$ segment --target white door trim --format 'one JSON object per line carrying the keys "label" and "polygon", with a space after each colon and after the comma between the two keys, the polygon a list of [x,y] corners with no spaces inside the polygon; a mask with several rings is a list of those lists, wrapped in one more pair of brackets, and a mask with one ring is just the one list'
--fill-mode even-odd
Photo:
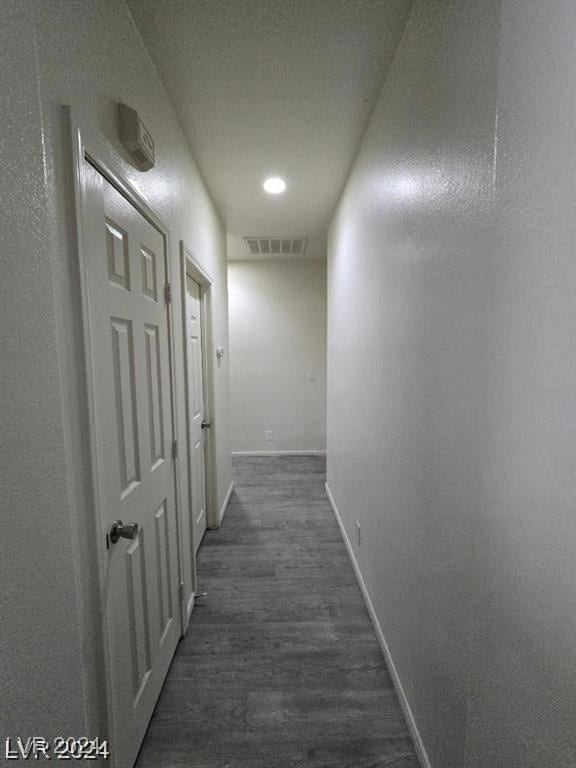
{"label": "white door trim", "polygon": [[[212,420],[212,426],[207,432],[204,447],[206,474],[206,523],[208,528],[217,528],[219,515],[216,490],[216,441],[214,435],[215,420],[214,397],[214,373],[213,344],[214,338],[212,326],[212,278],[200,265],[192,253],[186,247],[184,241],[180,239],[180,280],[182,287],[182,316],[184,339],[186,339],[186,278],[187,274],[197,282],[202,292],[202,329],[204,334],[203,345],[202,373],[204,378],[204,417]],[[184,341],[184,354],[186,378],[186,399],[188,399],[188,345]],[[187,420],[189,410],[187,407]]]}
{"label": "white door trim", "polygon": [[[169,230],[141,195],[126,181],[110,159],[102,157],[102,150],[94,151],[84,140],[84,133],[75,115],[69,107],[64,107],[64,116],[70,128],[73,170],[75,219],[81,302],[84,359],[86,367],[87,413],[90,460],[91,512],[90,519],[79,522],[80,532],[96,542],[94,559],[89,563],[78,565],[83,570],[92,569],[92,574],[79,573],[79,579],[84,589],[87,584],[97,584],[98,593],[95,602],[97,612],[96,621],[101,630],[96,640],[102,649],[103,671],[103,690],[97,692],[100,706],[104,709],[107,733],[101,737],[113,741],[115,733],[113,710],[111,660],[109,643],[110,631],[106,607],[106,532],[102,527],[102,496],[100,488],[100,472],[95,413],[96,409],[95,376],[93,333],[90,317],[87,262],[83,225],[87,187],[85,163],[89,163],[137,209],[158,231],[163,238],[166,257],[166,280],[171,283]],[[168,312],[169,355],[172,441],[177,433],[177,402],[175,388],[174,355],[174,330],[173,305],[169,304]],[[179,528],[180,503],[178,462],[174,461],[173,468],[176,514],[176,535],[178,543],[181,538]],[[126,768],[117,764],[112,748],[110,758],[111,768]],[[182,569],[179,543],[178,549],[178,573]],[[181,628],[184,620],[181,602],[179,600]]]}
{"label": "white door trim", "polygon": [[[191,415],[189,369],[187,298],[187,276],[191,277],[200,287],[201,302],[202,350],[203,402],[204,417],[212,421],[212,427],[206,431],[204,443],[204,456],[206,523],[208,528],[218,527],[219,517],[217,506],[215,475],[216,460],[215,455],[214,420],[215,415],[214,402],[214,375],[212,355],[213,345],[212,314],[212,278],[202,267],[182,239],[180,245],[180,274],[182,325],[185,411],[186,459],[188,464],[187,507],[193,509],[193,496],[191,464],[192,460],[192,447],[190,443],[191,425]],[[194,599],[199,590],[196,566],[196,546],[189,551],[182,539],[181,552],[183,568],[186,557],[191,556],[192,584],[192,594],[184,596],[183,607],[183,632],[186,631],[194,605]],[[185,514],[183,504],[180,513]],[[192,535],[194,526],[190,520]],[[184,520],[180,528],[184,530]]]}
{"label": "white door trim", "polygon": [[[186,400],[188,400],[188,355],[186,305],[186,275],[190,276],[200,285],[202,304],[203,350],[204,410],[205,418],[212,420],[212,427],[207,431],[205,443],[205,460],[207,523],[207,528],[217,528],[219,523],[219,511],[217,507],[216,479],[215,474],[216,460],[215,429],[213,338],[212,315],[212,278],[203,268],[181,239],[180,244],[180,278],[182,294],[182,314],[184,349],[184,361]],[[189,434],[189,409],[187,401],[186,414],[187,434]],[[191,490],[189,485],[189,503],[191,503]]]}

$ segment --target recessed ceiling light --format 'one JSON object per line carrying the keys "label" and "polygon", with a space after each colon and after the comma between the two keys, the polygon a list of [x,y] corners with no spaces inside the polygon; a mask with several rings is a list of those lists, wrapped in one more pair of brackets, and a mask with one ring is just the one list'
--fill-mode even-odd
{"label": "recessed ceiling light", "polygon": [[278,177],[270,177],[263,182],[263,187],[266,192],[270,194],[279,194],[285,191],[286,187],[286,183],[282,178]]}

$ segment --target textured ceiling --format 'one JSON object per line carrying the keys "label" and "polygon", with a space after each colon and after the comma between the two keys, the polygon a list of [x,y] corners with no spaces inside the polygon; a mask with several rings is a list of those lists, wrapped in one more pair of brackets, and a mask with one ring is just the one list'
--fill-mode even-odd
{"label": "textured ceiling", "polygon": [[[326,228],[356,152],[408,18],[413,0],[127,0],[131,13],[177,111],[203,175],[227,226],[229,258],[247,257],[243,235],[308,236],[307,257],[323,255]],[[282,175],[289,186],[283,196],[268,196],[262,189],[262,180],[270,175]]]}

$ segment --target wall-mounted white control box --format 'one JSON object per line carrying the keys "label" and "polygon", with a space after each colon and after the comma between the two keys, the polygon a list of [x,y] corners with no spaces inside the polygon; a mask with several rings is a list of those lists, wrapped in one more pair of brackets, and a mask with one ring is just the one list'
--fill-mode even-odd
{"label": "wall-mounted white control box", "polygon": [[119,102],[118,107],[120,140],[129,151],[139,170],[146,171],[154,167],[154,159],[155,155],[153,139],[140,118],[136,110]]}

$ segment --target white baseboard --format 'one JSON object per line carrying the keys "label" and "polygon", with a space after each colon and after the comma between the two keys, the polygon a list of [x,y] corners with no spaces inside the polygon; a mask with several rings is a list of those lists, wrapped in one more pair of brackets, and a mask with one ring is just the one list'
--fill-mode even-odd
{"label": "white baseboard", "polygon": [[327,482],[325,488],[329,500],[345,543],[347,551],[355,572],[367,609],[376,632],[377,638],[390,674],[418,755],[422,768],[432,768],[425,748],[393,660],[381,626],[376,614],[362,575],[336,505]]}
{"label": "white baseboard", "polygon": [[231,482],[218,515],[217,523],[216,527],[218,528],[221,526],[224,515],[232,493],[234,489],[234,484],[235,483]]}
{"label": "white baseboard", "polygon": [[322,455],[322,456],[326,455],[326,450],[291,450],[287,451],[238,451],[232,452],[232,457],[269,456],[279,456]]}

